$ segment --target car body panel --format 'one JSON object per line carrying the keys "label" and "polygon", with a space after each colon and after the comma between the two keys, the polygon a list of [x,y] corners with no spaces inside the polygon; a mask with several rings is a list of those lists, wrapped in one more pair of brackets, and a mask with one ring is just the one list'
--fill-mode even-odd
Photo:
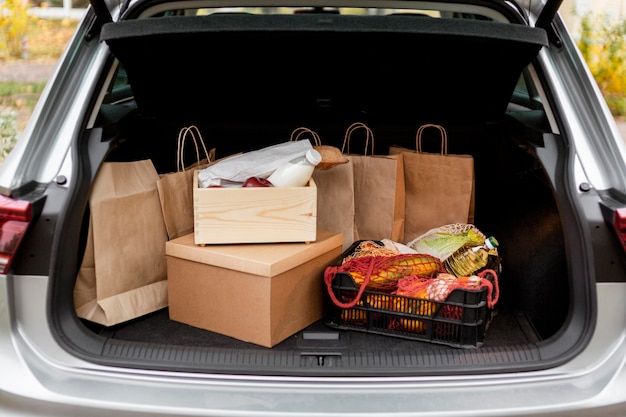
{"label": "car body panel", "polygon": [[[626,393],[621,388],[626,379],[626,306],[618,302],[626,296],[626,285],[622,283],[598,284],[598,291],[606,302],[600,308],[598,318],[602,324],[593,340],[580,355],[570,362],[548,370],[513,374],[428,378],[268,378],[248,376],[234,377],[189,373],[146,372],[99,366],[78,360],[59,350],[45,323],[23,323],[18,327],[17,338],[8,344],[5,337],[2,341],[2,366],[17,378],[5,381],[0,388],[4,395],[27,396],[40,401],[66,403],[74,407],[88,406],[113,411],[128,411],[139,410],[157,415],[293,415],[406,415],[419,416],[438,415],[481,416],[490,415],[525,416],[540,412],[553,412],[555,416],[565,415],[574,410],[583,410],[601,416],[601,408],[614,405],[617,409],[607,408],[609,415],[626,407]],[[46,284],[41,277],[3,277],[2,299],[6,300],[8,292],[14,292],[14,300],[35,303],[44,312],[44,300],[34,300],[32,294],[42,293],[35,288]],[[1,319],[4,332],[9,332],[14,326],[3,308]],[[31,335],[20,329],[38,329],[41,334]],[[8,284],[9,280],[17,278],[20,284]],[[50,357],[42,357],[40,352],[51,352]]]}
{"label": "car body panel", "polygon": [[[543,101],[550,103],[548,116],[553,132],[542,135],[543,145],[531,150],[544,166],[552,186],[558,190],[566,236],[579,243],[572,246],[568,260],[575,285],[570,294],[572,304],[584,305],[565,318],[567,325],[552,338],[526,350],[513,346],[507,351],[470,351],[451,356],[464,371],[455,373],[447,363],[438,374],[430,362],[423,373],[407,371],[320,375],[266,374],[258,372],[194,369],[192,364],[183,369],[173,369],[172,361],[155,345],[136,355],[146,361],[133,366],[125,357],[108,353],[95,335],[77,341],[68,337],[68,328],[79,325],[58,314],[57,297],[70,297],[68,289],[55,282],[78,263],[77,242],[57,237],[70,235],[65,227],[85,209],[75,201],[84,201],[103,155],[110,151],[103,132],[96,127],[96,113],[85,115],[102,96],[92,94],[113,77],[113,69],[103,71],[112,60],[105,42],[83,42],[94,26],[92,10],[86,16],[76,36],[61,63],[47,87],[21,142],[0,171],[0,193],[17,197],[43,193],[46,203],[35,226],[42,240],[25,243],[24,254],[10,273],[0,276],[0,369],[11,378],[0,378],[0,415],[97,416],[116,412],[124,415],[203,416],[489,416],[617,416],[626,414],[626,279],[623,273],[623,251],[605,223],[598,200],[608,190],[626,191],[626,148],[590,74],[570,64],[571,56],[544,50],[538,55],[534,78],[547,88],[539,92]],[[567,37],[560,39],[562,51],[575,55],[574,43]],[[105,346],[111,350],[139,349],[135,344],[122,342]],[[474,368],[468,365],[482,354],[495,356]],[[557,18],[552,35],[567,31]],[[556,12],[558,0],[544,6],[549,13]],[[537,21],[550,27],[553,19],[542,17]],[[93,1],[104,21],[103,4]],[[207,354],[200,348],[178,352]],[[122,5],[128,14],[134,13],[132,5]],[[229,355],[224,350],[213,354]]]}

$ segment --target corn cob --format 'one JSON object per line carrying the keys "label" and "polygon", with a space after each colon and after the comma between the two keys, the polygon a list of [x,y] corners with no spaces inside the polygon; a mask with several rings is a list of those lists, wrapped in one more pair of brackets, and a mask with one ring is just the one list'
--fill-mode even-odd
{"label": "corn cob", "polygon": [[[376,264],[369,276],[369,281],[368,286],[374,288],[389,287],[393,287],[400,278],[411,275],[426,277],[434,275],[444,269],[439,259],[433,256],[424,254],[409,254],[389,257],[372,257],[371,262],[375,262]],[[365,271],[361,268],[347,271],[352,277],[356,284],[360,286],[365,282],[369,271]]]}
{"label": "corn cob", "polygon": [[[398,280],[405,276],[430,276],[445,271],[439,259],[433,256],[424,254],[405,254],[393,256],[369,256],[352,259],[338,266],[328,266],[324,272],[324,279],[330,298],[336,306],[343,308],[352,308],[359,302],[366,288],[390,292],[396,288]],[[343,301],[338,299],[333,290],[333,281],[338,272],[350,274],[355,283],[360,288],[352,301]]]}

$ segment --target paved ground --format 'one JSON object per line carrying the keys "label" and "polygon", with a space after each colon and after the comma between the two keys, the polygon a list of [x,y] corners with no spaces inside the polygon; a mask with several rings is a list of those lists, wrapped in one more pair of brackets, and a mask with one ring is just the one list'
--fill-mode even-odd
{"label": "paved ground", "polygon": [[21,60],[8,62],[0,61],[0,81],[32,82],[47,81],[49,77],[52,73],[57,63],[53,61],[37,62],[39,61],[25,61]]}
{"label": "paved ground", "polygon": [[[32,82],[47,81],[49,77],[55,69],[57,62],[20,61],[6,62],[0,61],[0,81],[11,81]],[[626,121],[619,121],[617,123],[623,138],[626,140]]]}

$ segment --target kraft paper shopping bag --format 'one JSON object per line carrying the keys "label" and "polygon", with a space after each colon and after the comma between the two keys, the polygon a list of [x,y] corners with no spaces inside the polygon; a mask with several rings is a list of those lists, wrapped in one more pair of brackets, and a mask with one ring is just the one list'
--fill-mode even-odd
{"label": "kraft paper shopping bag", "polygon": [[[404,242],[411,241],[429,230],[443,225],[455,223],[472,223],[474,215],[474,161],[472,155],[462,155],[448,154],[447,145],[448,141],[447,132],[442,126],[434,124],[425,124],[419,128],[416,134],[416,150],[395,146],[390,147],[390,154],[398,154],[403,155],[404,162],[405,194],[405,229]],[[438,129],[441,146],[440,154],[422,152],[422,143],[424,130],[429,129]]]}
{"label": "kraft paper shopping bag", "polygon": [[156,186],[159,177],[150,159],[133,162],[120,162],[104,163],[97,174],[89,200],[90,219],[86,249],[74,290],[75,307],[79,317],[108,326],[114,325],[152,312],[167,306],[167,285],[165,249],[167,235]]}
{"label": "kraft paper shopping bag", "polygon": [[298,140],[306,137],[323,156],[321,166],[316,167],[312,175],[317,187],[317,224],[318,228],[342,233],[343,237],[342,251],[348,249],[358,237],[355,220],[354,183],[354,167],[351,161],[343,155],[340,149],[327,145],[323,145],[320,136],[314,131],[305,127],[299,127],[293,131],[290,140]]}
{"label": "kraft paper shopping bag", "polygon": [[[365,124],[358,122],[349,126],[345,133],[342,151],[354,166],[354,184],[355,216],[356,228],[359,240],[373,240],[390,239],[394,241],[402,241],[404,236],[405,204],[404,163],[402,154],[390,155],[374,155],[374,136],[372,130]],[[362,133],[366,139],[363,154],[350,153],[349,146],[356,132]]]}
{"label": "kraft paper shopping bag", "polygon": [[[194,229],[193,194],[193,171],[207,167],[211,164],[215,150],[208,151],[198,127],[191,125],[180,130],[177,141],[178,142],[176,158],[177,172],[161,175],[156,185],[169,240],[192,233]],[[192,166],[186,166],[184,161],[185,149],[185,142],[190,139],[194,142],[196,158]],[[204,159],[201,160],[200,146],[202,148]]]}

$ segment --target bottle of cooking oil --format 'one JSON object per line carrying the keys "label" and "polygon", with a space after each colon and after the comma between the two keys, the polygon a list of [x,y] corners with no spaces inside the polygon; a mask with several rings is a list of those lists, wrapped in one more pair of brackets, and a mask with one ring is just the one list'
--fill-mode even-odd
{"label": "bottle of cooking oil", "polygon": [[459,277],[466,276],[470,276],[487,265],[489,254],[493,255],[497,254],[496,249],[499,245],[497,240],[493,236],[486,238],[483,245],[470,247],[464,246],[455,252],[442,262],[448,272],[453,275]]}

